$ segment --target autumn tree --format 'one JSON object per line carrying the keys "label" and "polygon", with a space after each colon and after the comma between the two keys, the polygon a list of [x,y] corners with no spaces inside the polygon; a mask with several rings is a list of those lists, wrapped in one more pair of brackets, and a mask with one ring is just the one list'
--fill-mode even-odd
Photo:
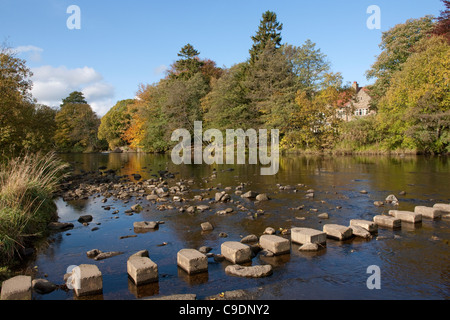
{"label": "autumn tree", "polygon": [[89,104],[85,103],[84,95],[73,92],[66,98],[63,101],[60,108],[55,117],[56,127],[54,138],[58,150],[68,152],[82,152],[98,150],[100,146],[100,142],[97,137],[98,133],[98,128],[100,124],[100,120],[92,109]]}
{"label": "autumn tree", "polygon": [[129,105],[135,103],[135,99],[128,99],[119,101],[101,118],[101,122],[98,131],[98,137],[100,140],[105,139],[108,143],[110,149],[112,150],[118,147],[125,146],[127,143],[124,138],[124,134],[129,127],[130,127],[132,115],[129,111]]}
{"label": "autumn tree", "polygon": [[450,42],[450,1],[448,0],[442,0],[443,3],[446,9],[440,12],[440,16],[437,18],[437,22],[432,30],[432,34],[440,36],[444,36],[449,44]]}
{"label": "autumn tree", "polygon": [[167,150],[170,145],[170,138],[167,126],[169,118],[162,110],[163,103],[167,99],[163,84],[169,80],[165,79],[156,84],[150,85],[140,85],[135,103],[128,106],[129,112],[132,116],[128,129],[124,132],[123,139],[127,141],[128,145],[133,149],[141,149],[147,152],[163,152]]}
{"label": "autumn tree", "polygon": [[449,132],[450,120],[450,46],[443,36],[429,38],[423,38],[414,48],[411,55],[403,65],[402,69],[393,74],[391,81],[391,85],[388,89],[385,96],[380,102],[378,127],[386,133],[385,144],[389,149],[404,148],[436,153],[450,152],[450,136]]}
{"label": "autumn tree", "polygon": [[19,152],[25,149],[32,151],[43,150],[49,150],[52,146],[52,139],[49,139],[49,135],[54,128],[54,110],[45,106],[37,105],[31,94],[32,83],[31,80],[32,72],[27,66],[25,60],[20,59],[12,49],[2,46],[0,49],[0,150],[5,153],[15,152]]}
{"label": "autumn tree", "polygon": [[291,129],[286,135],[281,142],[283,147],[290,149],[292,148],[299,149],[320,150],[331,149],[335,143],[338,137],[338,131],[341,121],[337,116],[337,110],[353,96],[349,94],[350,89],[343,85],[342,75],[339,73],[326,73],[318,91],[312,95],[306,90],[299,90],[296,95],[295,100],[296,106],[294,112],[291,113],[288,122]]}

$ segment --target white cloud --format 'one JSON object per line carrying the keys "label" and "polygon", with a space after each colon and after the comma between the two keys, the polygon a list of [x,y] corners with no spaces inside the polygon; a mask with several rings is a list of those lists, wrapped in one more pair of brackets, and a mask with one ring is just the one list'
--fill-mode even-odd
{"label": "white cloud", "polygon": [[168,68],[165,64],[161,65],[157,67],[153,70],[154,75],[160,75],[164,73]]}
{"label": "white cloud", "polygon": [[107,113],[113,104],[112,98],[114,95],[114,87],[108,83],[100,82],[96,82],[84,88],[82,91],[86,99],[90,104],[92,108],[97,114],[102,116]]}
{"label": "white cloud", "polygon": [[17,54],[26,54],[28,58],[32,61],[36,62],[41,60],[41,54],[44,50],[41,48],[32,45],[28,45],[26,46],[19,46],[13,49]]}
{"label": "white cloud", "polygon": [[63,98],[67,97],[72,91],[81,91],[92,108],[99,116],[103,115],[111,108],[114,95],[114,87],[104,81],[102,75],[94,69],[86,66],[82,68],[69,69],[65,66],[55,67],[46,65],[32,69],[33,75],[32,79],[33,83],[32,95],[41,103],[52,106],[59,106]]}

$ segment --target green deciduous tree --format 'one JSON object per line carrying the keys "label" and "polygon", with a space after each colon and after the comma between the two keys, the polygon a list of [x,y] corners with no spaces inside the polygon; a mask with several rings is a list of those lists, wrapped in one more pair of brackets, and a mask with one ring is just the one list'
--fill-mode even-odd
{"label": "green deciduous tree", "polygon": [[318,90],[325,74],[330,71],[330,64],[325,54],[321,52],[320,48],[316,48],[316,44],[308,39],[302,46],[298,47],[290,45],[286,45],[283,47],[287,60],[291,63],[293,72],[296,76],[296,81],[300,90],[305,90],[309,95]]}
{"label": "green deciduous tree", "polygon": [[401,70],[392,75],[391,85],[388,89],[384,98],[380,101],[379,116],[379,127],[385,130],[388,134],[386,142],[390,149],[401,148],[408,148],[431,152],[449,152],[450,144],[449,128],[450,98],[450,46],[444,37],[423,38],[415,47],[411,55],[403,65]]}
{"label": "green deciduous tree", "polygon": [[336,141],[338,134],[338,128],[341,121],[337,116],[337,109],[344,103],[343,99],[345,91],[350,89],[343,86],[341,73],[326,73],[321,84],[320,90],[311,95],[307,90],[298,90],[295,100],[296,104],[295,110],[291,113],[288,122],[291,129],[286,135],[281,142],[283,147],[288,149],[295,148],[318,150],[330,149]]}
{"label": "green deciduous tree", "polygon": [[373,99],[373,106],[375,109],[379,101],[385,94],[389,87],[391,78],[395,72],[400,71],[403,65],[412,53],[412,48],[422,39],[428,35],[433,29],[434,24],[432,16],[426,16],[419,19],[408,19],[405,23],[397,25],[382,34],[382,41],[379,47],[382,51],[373,65],[366,73],[367,79],[377,79],[372,88],[371,93]]}
{"label": "green deciduous tree", "polygon": [[103,139],[107,141],[110,149],[112,150],[118,147],[124,146],[127,144],[124,138],[124,134],[129,127],[131,123],[131,114],[129,111],[129,105],[135,103],[135,99],[128,99],[119,101],[101,118],[101,122],[98,131],[98,137],[101,141]]}
{"label": "green deciduous tree", "polygon": [[17,57],[14,51],[5,47],[0,47],[0,150],[7,153],[12,152],[20,152],[26,149],[31,151],[44,150],[49,150],[52,146],[52,141],[49,137],[54,129],[54,110],[49,107],[37,105],[31,94],[32,83],[30,79],[32,74],[25,61]]}
{"label": "green deciduous tree", "polygon": [[202,101],[202,108],[204,112],[205,126],[209,128],[225,129],[240,128],[245,129],[254,128],[259,125],[258,120],[260,116],[259,112],[250,104],[250,100],[247,96],[247,90],[244,85],[247,67],[247,63],[240,63],[225,71],[221,78],[214,84],[211,91]]}

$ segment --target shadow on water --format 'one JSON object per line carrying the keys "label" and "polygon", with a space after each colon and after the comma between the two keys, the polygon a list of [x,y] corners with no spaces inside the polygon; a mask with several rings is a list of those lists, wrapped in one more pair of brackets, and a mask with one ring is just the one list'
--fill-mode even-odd
{"label": "shadow on water", "polygon": [[[30,266],[35,267],[35,277],[44,277],[57,284],[63,284],[63,277],[69,265],[96,264],[103,274],[103,294],[91,299],[134,299],[172,294],[195,293],[201,299],[227,290],[246,289],[264,299],[449,299],[449,221],[445,219],[433,221],[425,219],[420,226],[398,230],[380,229],[378,235],[369,240],[355,238],[345,241],[327,240],[327,247],[317,252],[299,252],[297,244],[292,244],[290,254],[268,258],[260,254],[252,260],[252,264],[271,264],[275,270],[270,277],[257,279],[240,278],[226,275],[224,271],[229,262],[217,262],[209,258],[208,273],[190,276],[176,266],[176,253],[183,248],[211,247],[214,254],[220,254],[220,245],[225,241],[237,241],[249,234],[261,235],[267,227],[272,227],[279,232],[294,227],[308,227],[321,230],[325,223],[348,225],[351,219],[372,220],[373,216],[387,213],[391,206],[375,207],[373,201],[382,201],[391,193],[399,198],[401,210],[413,210],[416,205],[432,206],[436,202],[450,203],[450,160],[444,157],[326,156],[312,157],[287,155],[280,158],[279,172],[273,176],[261,176],[259,165],[174,165],[168,155],[158,155],[123,153],[112,154],[62,154],[61,157],[72,165],[76,173],[96,171],[103,166],[135,182],[134,174],[140,174],[140,181],[160,177],[159,171],[166,170],[174,174],[175,178],[167,180],[171,186],[181,179],[192,180],[187,194],[183,195],[189,202],[182,203],[168,202],[174,209],[158,210],[158,204],[134,196],[126,202],[111,197],[102,203],[103,196],[95,195],[83,200],[65,202],[60,198],[56,200],[61,222],[71,222],[76,226],[71,230],[52,235]],[[147,249],[152,260],[158,264],[159,282],[137,288],[127,276],[126,261],[130,255],[142,249]],[[381,270],[382,290],[369,290],[366,285],[369,265],[378,265]],[[244,192],[251,190],[269,195],[272,200],[258,202],[241,198],[234,190],[242,184]],[[145,233],[134,233],[133,221],[164,221],[157,230]],[[87,258],[86,252],[93,249],[104,251],[122,251],[121,255],[99,261]],[[34,299],[75,299],[72,291],[57,290],[47,295],[35,295]],[[178,211],[179,207],[186,204],[193,205],[207,204],[211,209],[191,214]],[[213,203],[214,194],[226,190],[231,196],[233,203]],[[138,214],[127,215],[126,211],[138,202],[144,209]],[[79,215],[93,215],[93,221],[86,226],[78,222]],[[208,220],[214,227],[213,231],[203,233],[199,224]],[[233,212],[222,216],[215,213],[232,207]],[[314,198],[305,197],[307,189],[314,189]],[[328,213],[328,219],[319,218],[320,213]],[[201,195],[203,200],[193,200],[195,195]]]}

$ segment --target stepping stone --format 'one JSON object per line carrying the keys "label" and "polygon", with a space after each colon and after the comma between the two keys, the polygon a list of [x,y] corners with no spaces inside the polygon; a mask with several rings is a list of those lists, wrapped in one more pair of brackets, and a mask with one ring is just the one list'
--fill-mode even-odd
{"label": "stepping stone", "polygon": [[1,291],[1,300],[31,300],[32,294],[32,281],[31,276],[25,276],[17,276],[4,281],[3,280]]}
{"label": "stepping stone", "polygon": [[434,204],[433,208],[436,208],[440,210],[445,212],[450,213],[450,204],[438,203],[436,204]]}
{"label": "stepping stone", "polygon": [[373,221],[356,219],[352,219],[351,221],[350,219],[350,227],[355,226],[361,227],[369,232],[377,232],[378,228],[376,224]]}
{"label": "stepping stone", "polygon": [[254,278],[259,278],[268,276],[272,274],[272,266],[270,265],[264,265],[248,266],[234,265],[230,265],[225,268],[225,272],[228,274],[241,277]]}
{"label": "stepping stone", "polygon": [[317,243],[306,243],[302,245],[301,245],[298,250],[301,251],[306,251],[304,252],[311,251],[318,251],[320,247],[319,246]]}
{"label": "stepping stone", "polygon": [[371,233],[367,230],[359,226],[355,225],[352,225],[348,227],[351,228],[353,235],[366,239],[368,239],[372,237]]}
{"label": "stepping stone", "polygon": [[321,244],[326,243],[326,239],[327,235],[326,233],[319,230],[308,228],[292,228],[291,231],[291,241],[297,243],[301,244],[310,243],[314,243]]}
{"label": "stepping stone", "polygon": [[72,283],[75,293],[78,297],[92,295],[102,293],[103,287],[102,274],[96,265],[83,264],[78,266],[73,269],[71,275]]}
{"label": "stepping stone", "polygon": [[136,285],[140,285],[158,281],[158,269],[157,264],[147,257],[143,256],[138,256],[132,255],[127,261],[127,272],[130,277]]}
{"label": "stepping stone", "polygon": [[193,249],[181,249],[177,254],[177,265],[184,270],[189,274],[193,274],[197,273],[206,272],[208,269],[208,263],[206,255],[203,254],[197,250]]}
{"label": "stepping stone", "polygon": [[259,243],[262,248],[270,251],[274,253],[275,255],[289,253],[290,251],[290,242],[289,240],[279,236],[273,235],[262,235],[259,240]]}
{"label": "stepping stone", "polygon": [[221,253],[224,257],[224,258],[233,263],[238,264],[247,262],[251,261],[251,249],[248,245],[235,241],[228,241],[221,244]]}
{"label": "stepping stone", "polygon": [[344,240],[349,238],[353,235],[352,230],[352,229],[346,226],[334,224],[326,224],[323,226],[323,230],[327,235],[327,237],[336,239],[340,240]]}
{"label": "stepping stone", "polygon": [[440,218],[442,216],[443,212],[441,209],[433,207],[420,206],[416,206],[414,210],[414,212],[420,214],[424,217],[434,219]]}
{"label": "stepping stone", "polygon": [[402,221],[412,223],[418,223],[422,221],[422,216],[421,214],[409,211],[391,210],[389,210],[389,215],[401,220]]}
{"label": "stepping stone", "polygon": [[376,215],[378,216],[374,216],[373,221],[379,226],[390,228],[401,228],[401,220],[391,216],[383,215]]}

